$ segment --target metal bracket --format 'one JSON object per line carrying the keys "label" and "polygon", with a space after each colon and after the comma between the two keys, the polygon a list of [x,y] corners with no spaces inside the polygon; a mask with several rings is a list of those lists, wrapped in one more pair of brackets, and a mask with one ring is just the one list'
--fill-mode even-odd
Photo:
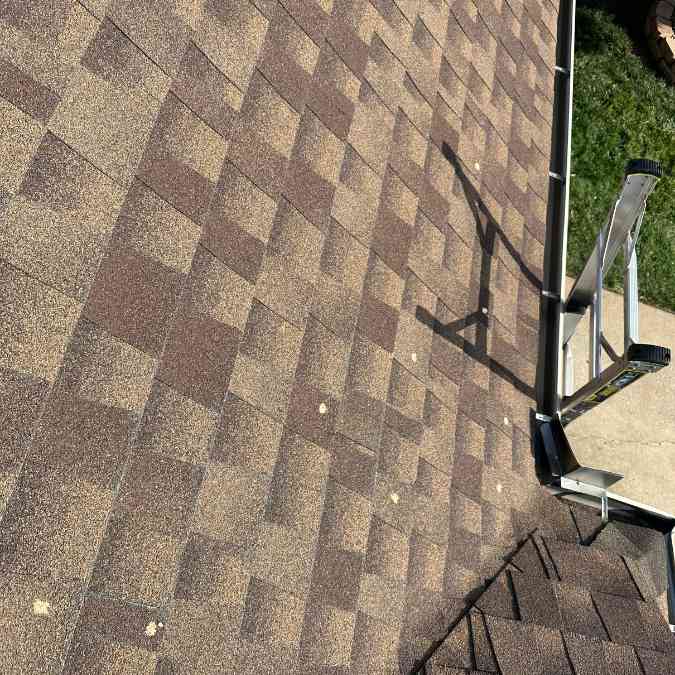
{"label": "metal bracket", "polygon": [[557,294],[550,291],[545,290],[541,290],[541,295],[545,297],[553,300],[557,302],[561,302],[561,296]]}

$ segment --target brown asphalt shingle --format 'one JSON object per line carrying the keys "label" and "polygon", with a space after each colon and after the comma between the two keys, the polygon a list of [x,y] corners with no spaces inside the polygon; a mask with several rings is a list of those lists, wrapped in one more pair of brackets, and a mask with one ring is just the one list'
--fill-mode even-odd
{"label": "brown asphalt shingle", "polygon": [[[560,504],[539,489],[530,447],[553,100],[557,6],[552,0],[193,0],[5,3],[0,9],[0,324],[0,621],[6,634],[0,650],[2,673],[389,673],[408,672],[432,651],[426,672],[640,672],[672,671],[669,638],[658,610],[664,591],[651,541],[623,529],[597,538],[603,552],[574,545],[595,530],[598,518]],[[519,544],[518,554],[482,596],[479,592]],[[476,606],[459,623],[466,600]]]}

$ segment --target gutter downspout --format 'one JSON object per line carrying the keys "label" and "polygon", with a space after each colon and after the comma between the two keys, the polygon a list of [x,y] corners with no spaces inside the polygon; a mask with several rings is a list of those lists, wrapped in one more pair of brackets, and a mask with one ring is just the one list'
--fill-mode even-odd
{"label": "gutter downspout", "polygon": [[551,418],[559,411],[562,392],[562,332],[560,311],[565,290],[565,281],[571,165],[571,149],[572,133],[575,23],[576,0],[561,0],[559,13],[555,73],[554,110],[549,177],[549,193],[547,219],[547,230],[544,257],[544,273],[540,312],[540,327],[539,363],[537,377],[537,410],[541,419]]}

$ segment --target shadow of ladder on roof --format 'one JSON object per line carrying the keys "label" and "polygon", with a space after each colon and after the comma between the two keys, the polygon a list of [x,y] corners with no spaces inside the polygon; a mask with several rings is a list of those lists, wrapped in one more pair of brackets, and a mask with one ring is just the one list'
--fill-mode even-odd
{"label": "shadow of ladder on roof", "polygon": [[[473,216],[481,248],[481,262],[478,307],[475,311],[461,319],[445,324],[440,321],[421,305],[416,308],[416,318],[429,327],[437,334],[462,349],[465,354],[487,367],[498,376],[512,384],[517,390],[531,398],[535,399],[535,388],[522,381],[518,376],[505,366],[488,355],[488,336],[489,320],[483,309],[490,306],[490,286],[494,249],[498,237],[529,283],[539,291],[543,288],[541,281],[524,262],[521,255],[514,247],[496,221],[467,175],[457,155],[445,141],[442,146],[442,153],[453,167]],[[458,333],[471,325],[476,325],[476,340],[474,344]]]}
{"label": "shadow of ladder on roof", "polygon": [[[498,376],[513,385],[517,390],[531,398],[535,399],[535,388],[527,384],[508,368],[488,355],[488,340],[489,318],[482,310],[490,305],[490,285],[495,244],[499,238],[525,278],[539,292],[543,283],[526,264],[520,254],[506,236],[467,175],[457,155],[447,143],[442,144],[442,154],[453,167],[473,216],[481,249],[480,283],[477,309],[463,318],[444,324],[420,305],[416,310],[416,318],[442,337],[462,349],[465,354],[487,367]],[[434,643],[418,661],[409,673],[426,673],[426,665],[454,630],[470,615],[476,604],[498,578],[511,567],[513,559],[536,533],[536,528],[515,545],[513,549],[502,558],[503,562],[494,574],[466,595],[464,608],[448,627],[443,637]],[[461,330],[476,325],[476,341],[472,343],[460,334]],[[531,424],[537,425],[532,414]]]}

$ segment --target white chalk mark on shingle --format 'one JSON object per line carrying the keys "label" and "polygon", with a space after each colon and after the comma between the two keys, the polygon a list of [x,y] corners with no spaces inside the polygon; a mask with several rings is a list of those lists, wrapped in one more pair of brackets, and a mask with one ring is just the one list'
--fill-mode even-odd
{"label": "white chalk mark on shingle", "polygon": [[151,621],[146,627],[145,631],[145,635],[148,637],[153,637],[157,634],[158,627],[157,623],[153,621]]}
{"label": "white chalk mark on shingle", "polygon": [[322,402],[319,406],[319,413],[323,415],[324,414],[326,414],[328,409],[326,404]]}
{"label": "white chalk mark on shingle", "polygon": [[411,355],[411,359],[415,364],[417,361],[417,355],[414,351]]}
{"label": "white chalk mark on shingle", "polygon": [[392,501],[394,504],[398,504],[399,500],[399,495],[396,493],[391,493],[390,497]]}
{"label": "white chalk mark on shingle", "polygon": [[50,604],[48,601],[42,600],[36,598],[33,602],[33,613],[38,616],[49,616]]}

